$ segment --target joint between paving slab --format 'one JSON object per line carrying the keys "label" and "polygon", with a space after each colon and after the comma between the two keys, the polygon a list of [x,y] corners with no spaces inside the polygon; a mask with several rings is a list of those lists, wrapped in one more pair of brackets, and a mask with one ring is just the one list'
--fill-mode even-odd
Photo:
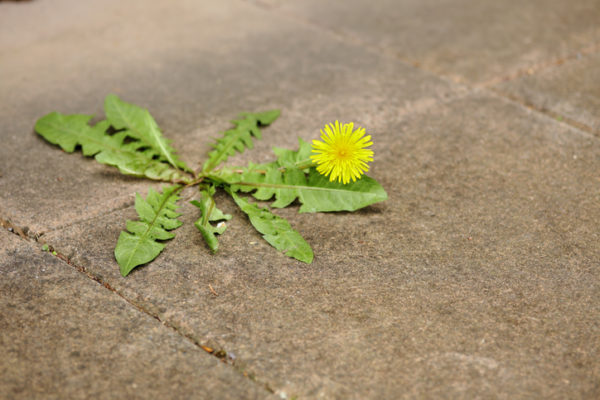
{"label": "joint between paving slab", "polygon": [[[44,233],[38,234],[29,230],[26,230],[14,224],[6,217],[0,216],[0,227],[17,236],[26,241],[32,240],[37,243],[42,244],[46,247],[41,251],[46,251],[82,274],[120,297],[139,311],[155,319],[166,327],[171,329],[181,336],[191,342],[198,348],[220,360],[220,361],[230,365],[239,373],[243,376],[260,385],[270,393],[275,394],[276,392],[268,383],[257,379],[255,374],[244,370],[231,362],[228,362],[227,353],[224,349],[216,349],[203,345],[201,341],[184,332],[175,325],[169,322],[163,320],[156,314],[146,309],[140,304],[121,293],[109,283],[99,276],[94,274],[82,266],[75,263],[67,256],[60,252],[52,245],[40,240]],[[53,231],[65,228],[75,224],[87,221],[91,221],[133,206],[133,204],[130,204],[111,210],[99,215],[87,219],[75,221],[69,224],[53,229]],[[189,200],[196,193],[191,193],[181,198],[185,201]]]}
{"label": "joint between paving slab", "polygon": [[61,230],[72,226],[81,223],[89,222],[97,219],[105,217],[113,213],[124,210],[133,206],[135,201],[130,201],[120,206],[115,208],[114,208],[92,217],[75,220],[65,224],[54,227],[46,231],[39,234],[39,238],[45,234]]}
{"label": "joint between paving slab", "polygon": [[20,237],[25,240],[33,239],[37,241],[39,237],[36,233],[32,233],[29,229],[23,228],[11,222],[10,219],[0,216],[0,226],[5,229],[9,232],[14,234]]}
{"label": "joint between paving slab", "polygon": [[516,103],[523,107],[552,119],[553,121],[562,123],[574,129],[597,138],[600,138],[600,132],[585,124],[546,108],[541,108],[530,102],[520,97],[507,93],[495,88],[488,88],[489,93],[493,93],[513,103]]}
{"label": "joint between paving slab", "polygon": [[220,361],[231,366],[242,376],[261,386],[270,393],[275,394],[277,393],[268,383],[258,379],[255,374],[244,370],[238,366],[235,365],[232,361],[228,361],[228,353],[223,349],[214,349],[204,345],[197,339],[191,335],[184,332],[174,324],[161,319],[158,315],[146,309],[142,305],[126,296],[120,292],[109,283],[99,276],[92,273],[84,267],[73,262],[69,257],[58,251],[51,245],[46,244],[48,252],[77,271],[120,297],[129,304],[141,312],[153,318],[159,322],[164,326],[172,330],[180,336],[191,342],[194,346],[216,358]]}
{"label": "joint between paving slab", "polygon": [[[135,202],[135,199],[127,202],[118,207],[114,208],[92,217],[75,220],[65,224],[54,227],[44,232],[36,233],[36,237],[39,238],[48,233],[55,232],[78,224],[93,221],[97,219],[102,218],[117,212],[125,210],[134,206]],[[185,201],[189,200],[195,193],[187,195],[182,195],[181,199]]]}
{"label": "joint between paving slab", "polygon": [[[275,394],[276,392],[267,382],[257,379],[255,374],[244,370],[231,362],[228,362],[227,353],[224,349],[216,349],[203,345],[201,341],[186,333],[173,324],[163,320],[157,315],[146,309],[140,304],[124,295],[106,281],[99,276],[92,273],[82,266],[76,264],[67,256],[60,252],[50,244],[46,243],[40,239],[43,234],[38,234],[29,230],[25,230],[17,225],[13,224],[8,218],[0,215],[0,227],[17,236],[22,240],[28,241],[32,240],[38,244],[42,244],[46,247],[41,251],[46,251],[82,274],[120,297],[139,311],[155,319],[166,327],[171,329],[181,336],[191,342],[198,348],[227,364],[231,365],[235,370],[243,376],[260,385],[270,393]],[[132,204],[118,208],[88,219],[76,221],[55,230],[61,229],[75,224],[96,219],[132,206]],[[181,197],[187,201],[196,193],[190,193],[189,195]]]}
{"label": "joint between paving slab", "polygon": [[488,88],[497,84],[517,79],[524,76],[533,75],[547,69],[554,68],[570,62],[578,60],[584,56],[589,56],[600,53],[600,43],[595,43],[570,53],[565,56],[556,58],[531,65],[527,67],[518,68],[517,70],[510,74],[492,78],[477,85],[484,88]]}
{"label": "joint between paving slab", "polygon": [[286,12],[278,8],[265,3],[259,0],[252,1],[246,0],[240,0],[272,12],[276,12],[280,14],[294,19],[323,32],[326,32],[341,41],[347,41],[352,44],[362,47],[369,51],[375,49],[379,52],[385,55],[390,56],[403,63],[431,75],[435,76],[444,81],[462,85],[469,88],[487,88],[502,82],[513,80],[523,76],[535,74],[543,70],[558,66],[578,59],[583,56],[589,56],[595,54],[600,53],[600,43],[594,43],[579,49],[570,53],[565,56],[555,58],[525,67],[519,68],[510,74],[492,78],[486,81],[480,83],[468,84],[461,80],[458,80],[444,74],[440,74],[425,68],[416,62],[405,59],[399,56],[398,52],[393,49],[365,41],[354,35],[344,32],[327,29],[311,21]]}
{"label": "joint between paving slab", "polygon": [[490,88],[486,89],[482,89],[482,90],[508,103],[515,104],[530,111],[535,113],[541,117],[550,119],[555,123],[563,124],[582,135],[589,138],[600,139],[600,132],[596,132],[593,128],[555,112],[547,109],[541,109],[533,104],[515,96],[503,92],[497,89]]}

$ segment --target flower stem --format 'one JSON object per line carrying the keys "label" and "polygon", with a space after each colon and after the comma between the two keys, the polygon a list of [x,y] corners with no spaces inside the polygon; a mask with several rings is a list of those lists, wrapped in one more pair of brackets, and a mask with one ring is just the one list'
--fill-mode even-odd
{"label": "flower stem", "polygon": [[298,162],[296,162],[295,166],[299,169],[304,169],[316,166],[311,159],[306,159]]}

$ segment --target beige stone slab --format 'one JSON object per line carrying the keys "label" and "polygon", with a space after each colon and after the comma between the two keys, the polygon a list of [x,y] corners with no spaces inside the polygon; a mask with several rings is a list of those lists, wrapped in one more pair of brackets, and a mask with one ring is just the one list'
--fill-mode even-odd
{"label": "beige stone slab", "polygon": [[[217,197],[218,205],[235,216],[220,240],[220,252],[212,256],[193,225],[199,212],[187,203],[182,204],[184,225],[157,260],[122,279],[112,249],[127,218],[136,218],[132,208],[49,234],[45,239],[65,255],[139,305],[204,344],[236,354],[236,365],[287,396],[342,398],[597,398],[600,373],[599,272],[600,248],[598,244],[600,140],[498,97],[481,93],[441,103],[395,120],[373,120],[375,156],[372,174],[389,192],[389,201],[355,213],[295,214],[296,209],[279,210],[314,248],[315,259],[311,266],[286,258],[265,243],[224,193]],[[310,114],[292,114],[289,127],[297,126],[320,112],[314,108]]]}
{"label": "beige stone slab", "polygon": [[188,340],[128,303],[122,298],[60,260],[4,230],[0,230],[0,368],[0,399],[150,399],[167,398],[190,399],[226,398],[230,399],[251,398],[260,399],[269,398],[270,394],[264,387],[246,378],[232,367],[209,355]]}
{"label": "beige stone slab", "polygon": [[122,8],[122,3],[115,0],[88,0],[84,2],[80,2],[69,0],[55,0],[51,2],[43,1],[0,1],[0,55],[3,54],[8,58],[10,54],[40,41],[45,41],[51,38],[68,36],[104,26],[107,22],[97,17],[100,13],[118,13],[118,8]]}
{"label": "beige stone slab", "polygon": [[307,20],[325,30],[360,41],[366,45],[391,51],[401,59],[426,69],[464,82],[477,83],[487,83],[546,62],[572,55],[581,49],[600,43],[600,8],[597,0],[583,0],[565,1],[559,0],[509,1],[479,0],[415,0],[407,1],[383,0],[372,2],[360,0],[309,1],[257,0],[256,4],[264,4],[297,19]]}

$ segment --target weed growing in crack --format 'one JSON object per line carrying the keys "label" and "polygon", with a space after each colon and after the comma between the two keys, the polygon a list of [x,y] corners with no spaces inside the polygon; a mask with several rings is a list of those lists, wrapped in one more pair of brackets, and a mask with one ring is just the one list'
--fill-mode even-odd
{"label": "weed growing in crack", "polygon": [[[250,222],[268,243],[287,256],[310,264],[314,258],[312,248],[287,220],[272,213],[271,209],[286,207],[297,201],[301,204],[299,213],[353,211],[387,199],[387,194],[378,182],[364,174],[368,169],[368,162],[372,161],[371,139],[362,128],[354,129],[353,124],[341,124],[337,121],[321,130],[321,141],[315,140],[312,145],[300,139],[298,150],[291,150],[274,147],[275,161],[260,164],[250,163],[246,166],[229,166],[224,164],[231,155],[253,148],[253,141],[262,137],[261,129],[275,121],[280,114],[279,110],[254,113],[242,113],[232,123],[234,127],[220,134],[200,171],[194,171],[181,160],[169,141],[165,138],[148,110],[121,100],[115,95],[108,95],[104,101],[106,119],[90,126],[91,115],[64,115],[54,111],[37,120],[34,130],[49,142],[58,145],[67,153],[80,149],[85,156],[93,156],[98,162],[116,167],[124,174],[167,183],[160,193],[150,188],[146,199],[136,193],[135,206],[139,220],[126,222],[126,228],[119,236],[114,253],[122,275],[126,276],[136,267],[150,262],[157,257],[182,223],[177,213],[179,194],[185,187],[198,187],[198,199],[191,201],[199,210],[200,216],[195,225],[211,250],[215,252],[219,249],[218,236],[223,234],[231,215],[223,213],[216,205],[214,197],[217,190],[224,190],[248,217]],[[268,207],[259,207],[252,199],[271,202]]]}

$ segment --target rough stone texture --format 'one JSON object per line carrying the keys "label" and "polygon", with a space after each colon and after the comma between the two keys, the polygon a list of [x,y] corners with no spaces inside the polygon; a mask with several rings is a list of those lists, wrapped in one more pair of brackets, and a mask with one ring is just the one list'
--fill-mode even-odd
{"label": "rough stone texture", "polygon": [[[478,1],[332,2],[156,0],[108,1],[41,0],[17,5],[0,2],[0,138],[0,218],[30,229],[89,275],[115,289],[125,300],[58,260],[8,236],[0,237],[2,276],[0,296],[0,339],[30,358],[0,357],[0,397],[10,397],[30,375],[24,398],[35,397],[34,388],[46,387],[59,397],[132,395],[132,382],[149,390],[139,397],[262,398],[267,384],[282,398],[600,398],[600,254],[598,224],[600,217],[600,139],[568,124],[597,124],[594,73],[600,8],[597,1]],[[391,199],[355,213],[297,215],[297,208],[280,210],[312,245],[316,256],[311,266],[284,257],[264,242],[224,193],[217,196],[218,203],[235,217],[220,240],[221,252],[212,256],[193,225],[199,211],[186,201],[196,194],[187,189],[182,206],[184,225],[156,261],[121,278],[112,252],[125,220],[135,218],[132,192],[145,192],[151,184],[126,177],[81,156],[62,153],[31,132],[36,119],[50,111],[102,114],[103,97],[111,92],[150,109],[161,127],[192,167],[204,157],[216,132],[226,129],[236,112],[280,107],[284,112],[253,150],[232,158],[231,163],[270,160],[270,146],[294,147],[298,136],[310,140],[326,122],[354,120],[374,136],[375,161],[369,173],[385,186]],[[229,354],[229,366],[198,350],[186,337]],[[568,60],[556,68],[556,59],[574,54],[585,48],[583,61]],[[481,85],[480,89],[452,83],[446,77]],[[72,350],[79,352],[77,363],[65,364]],[[515,79],[491,90],[485,88],[501,79]],[[51,319],[58,309],[69,318]],[[159,317],[169,329],[147,315]],[[518,78],[526,70],[534,76]],[[566,116],[557,122],[553,113]]]}
{"label": "rough stone texture", "polygon": [[509,81],[499,84],[494,88],[502,93],[516,98],[544,111],[548,110],[589,127],[595,134],[600,136],[600,78],[600,54],[594,54],[590,56],[581,55],[576,59],[542,71],[538,73],[524,76],[518,79]]}
{"label": "rough stone texture", "polygon": [[[495,96],[476,94],[425,110],[381,129],[373,174],[389,192],[390,200],[356,213],[296,215],[293,209],[281,211],[315,248],[315,262],[309,266],[283,257],[264,243],[225,195],[218,198],[225,211],[234,213],[217,255],[210,255],[192,224],[198,212],[184,203],[184,225],[159,259],[124,278],[120,277],[111,249],[126,218],[136,217],[132,209],[52,234],[45,238],[76,263],[115,287],[119,292],[200,342],[235,353],[237,365],[283,393],[310,397],[361,398],[427,397],[470,398],[593,398],[599,395],[600,309],[596,296],[600,287],[597,221],[600,217],[598,198],[599,141]],[[209,283],[219,295],[211,294]]]}
{"label": "rough stone texture", "polygon": [[267,398],[271,395],[265,389],[203,351],[186,339],[150,316],[139,311],[116,294],[101,286],[62,261],[5,231],[0,231],[0,344],[3,353],[0,362],[0,399],[135,399],[170,398],[190,399],[209,398]]}
{"label": "rough stone texture", "polygon": [[[379,57],[360,47],[324,37],[319,30],[304,25],[292,24],[252,5],[231,0],[219,2],[190,1],[155,1],[150,8],[146,1],[128,2],[127,7],[118,7],[112,1],[103,9],[93,1],[86,11],[77,6],[87,29],[82,32],[78,22],[67,20],[76,25],[47,38],[40,33],[34,42],[20,49],[1,51],[0,75],[12,78],[0,80],[0,98],[12,100],[0,109],[3,143],[0,149],[0,200],[14,222],[40,233],[132,204],[133,193],[148,186],[145,180],[121,177],[115,169],[77,155],[63,153],[32,132],[36,119],[51,111],[103,115],[102,104],[106,94],[116,92],[126,100],[148,108],[167,137],[173,140],[183,159],[195,168],[204,158],[215,134],[230,127],[229,121],[242,111],[281,107],[286,115],[306,112],[307,98],[311,105],[324,111],[319,120],[310,119],[305,126],[284,126],[293,133],[282,131],[281,125],[271,132],[276,138],[272,144],[262,146],[265,156],[270,145],[295,145],[296,134],[308,139],[315,137],[320,127],[334,119],[351,119],[368,126],[376,119],[392,119],[459,92],[457,88],[393,60]],[[68,8],[72,2],[62,0],[51,13],[59,15]],[[40,21],[40,30],[56,28],[49,22]],[[12,15],[5,17],[0,8],[0,27]],[[40,12],[30,17],[37,21],[45,14]],[[24,10],[39,6],[30,3]],[[11,35],[18,37],[18,26]]]}
{"label": "rough stone texture", "polygon": [[82,30],[89,30],[105,26],[108,20],[95,17],[99,14],[118,12],[117,8],[123,4],[116,0],[76,2],[69,0],[55,0],[51,2],[45,1],[1,2],[0,7],[0,54],[9,54],[36,43],[50,38],[63,37],[74,34],[80,34]]}
{"label": "rough stone texture", "polygon": [[517,71],[551,59],[564,57],[600,41],[600,7],[597,0],[583,0],[566,2],[561,0],[507,1],[484,0],[480,1],[462,0],[380,0],[375,3],[361,0],[308,1],[272,0],[256,0],[256,3],[269,5],[284,11],[294,19],[305,19],[325,29],[366,43],[377,48],[389,49],[401,59],[437,73],[462,81],[480,83],[510,75]]}

